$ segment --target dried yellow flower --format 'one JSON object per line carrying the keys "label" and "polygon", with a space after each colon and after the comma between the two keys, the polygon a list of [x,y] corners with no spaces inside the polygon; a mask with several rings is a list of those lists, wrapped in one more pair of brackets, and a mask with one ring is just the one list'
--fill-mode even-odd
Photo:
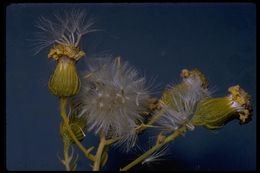
{"label": "dried yellow flower", "polygon": [[48,55],[48,58],[52,58],[56,60],[57,60],[61,57],[65,57],[64,56],[74,60],[77,61],[81,58],[85,56],[85,52],[81,51],[79,47],[75,47],[74,45],[69,45],[57,44],[59,45],[54,45],[54,46],[50,51]]}
{"label": "dried yellow flower", "polygon": [[242,107],[242,111],[239,112],[239,119],[241,124],[247,123],[250,119],[251,118],[250,116],[252,112],[252,107],[250,101],[250,95],[242,89],[239,85],[236,85],[231,87],[227,90],[231,93],[229,97],[233,100],[232,101],[236,102]]}
{"label": "dried yellow flower", "polygon": [[206,76],[200,71],[196,68],[190,71],[186,69],[184,69],[180,72],[182,73],[180,74],[183,79],[191,78],[193,77],[197,78],[201,81],[201,85],[204,89],[208,88],[208,81]]}

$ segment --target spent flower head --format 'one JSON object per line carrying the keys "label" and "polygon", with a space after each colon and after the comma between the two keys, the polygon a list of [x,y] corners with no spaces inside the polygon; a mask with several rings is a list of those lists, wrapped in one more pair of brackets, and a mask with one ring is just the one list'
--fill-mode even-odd
{"label": "spent flower head", "polygon": [[96,31],[97,30],[92,28],[94,23],[91,19],[87,21],[87,18],[84,11],[78,10],[72,10],[60,15],[55,14],[52,18],[48,19],[42,16],[38,21],[36,27],[40,30],[37,34],[37,38],[35,41],[36,46],[35,50],[35,54],[39,53],[43,49],[47,47],[52,46],[49,52],[48,56],[49,60],[51,58],[57,61],[57,65],[54,71],[49,80],[48,86],[52,94],[59,97],[68,97],[76,95],[79,91],[81,83],[79,78],[77,72],[75,64],[79,59],[85,56],[85,52],[81,50],[78,46],[83,36],[90,32]]}
{"label": "spent flower head", "polygon": [[239,85],[236,85],[231,87],[227,90],[231,93],[228,96],[216,98],[207,98],[202,100],[198,103],[194,117],[192,119],[192,124],[197,125],[195,126],[201,125],[207,128],[211,129],[215,129],[223,127],[228,122],[234,119],[238,119],[240,120],[240,124],[244,124],[250,121],[251,120],[252,112],[252,107],[250,102],[250,98],[249,94],[244,91]]}
{"label": "spent flower head", "polygon": [[195,127],[189,122],[192,117],[196,107],[198,101],[205,97],[209,97],[210,94],[208,90],[208,83],[207,79],[204,74],[203,74],[197,69],[189,71],[185,69],[181,71],[181,77],[183,78],[182,82],[178,84],[166,89],[163,94],[160,100],[161,110],[156,112],[158,114],[162,113],[162,115],[156,123],[165,130],[173,131],[177,129],[181,125],[184,123],[187,123],[187,127],[192,130]]}

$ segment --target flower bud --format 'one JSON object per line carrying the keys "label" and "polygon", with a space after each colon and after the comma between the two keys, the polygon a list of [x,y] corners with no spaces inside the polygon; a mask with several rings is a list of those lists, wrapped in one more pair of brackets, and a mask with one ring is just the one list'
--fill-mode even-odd
{"label": "flower bud", "polygon": [[250,96],[238,85],[229,88],[229,90],[230,94],[228,96],[219,98],[206,98],[200,101],[197,106],[196,111],[191,121],[193,125],[202,125],[210,129],[215,129],[220,128],[230,121],[237,118],[240,120],[240,124],[244,124],[250,121],[251,119],[252,112],[252,108],[250,102]]}
{"label": "flower bud", "polygon": [[61,57],[58,59],[58,63],[53,74],[50,78],[49,81],[48,86],[51,92],[55,95],[61,97],[67,97],[75,95],[79,92],[80,86],[80,80],[77,74],[75,63],[76,62],[72,60],[64,56],[65,57]]}
{"label": "flower bud", "polygon": [[[71,116],[69,119],[69,125],[74,134],[79,141],[81,141],[85,138],[85,134],[84,132],[86,129],[86,122],[85,118],[81,117]],[[67,128],[64,123],[65,122],[61,122],[60,127],[60,133],[63,138],[63,139],[65,143],[70,145],[70,144],[74,143],[74,142],[70,136],[67,130]]]}
{"label": "flower bud", "polygon": [[61,97],[67,97],[76,95],[79,91],[80,87],[80,80],[77,74],[75,63],[86,54],[78,48],[80,47],[76,47],[73,45],[66,45],[58,44],[53,47],[50,51],[48,55],[48,58],[52,58],[56,60],[58,63],[52,76],[50,77],[48,86],[49,86],[50,91],[55,95]]}

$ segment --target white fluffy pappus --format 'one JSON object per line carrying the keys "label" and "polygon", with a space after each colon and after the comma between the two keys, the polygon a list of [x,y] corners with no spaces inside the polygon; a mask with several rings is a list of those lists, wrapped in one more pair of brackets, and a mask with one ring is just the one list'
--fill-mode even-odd
{"label": "white fluffy pappus", "polygon": [[169,152],[168,145],[166,145],[160,148],[160,149],[156,151],[148,157],[142,161],[142,165],[150,164],[156,162],[164,160],[163,157],[168,156],[170,151]]}
{"label": "white fluffy pappus", "polygon": [[121,139],[115,144],[120,144],[124,143],[127,151],[135,144],[136,136],[135,128],[143,121],[142,115],[138,114],[145,110],[145,105],[148,101],[149,95],[149,88],[146,87],[146,82],[145,78],[140,76],[135,68],[129,66],[128,62],[122,62],[120,58],[113,59],[109,58],[96,58],[88,61],[88,68],[89,70],[84,77],[85,79],[83,82],[81,91],[79,95],[76,99],[80,104],[79,108],[80,110],[79,116],[85,116],[87,120],[87,126],[88,130],[94,130],[96,134],[103,133],[105,134],[106,138],[114,138],[118,137]]}
{"label": "white fluffy pappus", "polygon": [[[208,97],[210,97],[210,93],[208,89],[202,87],[202,82],[199,77],[193,76],[191,77],[186,78],[182,81],[187,87],[187,89],[185,89],[178,87],[173,86],[173,87],[169,89],[171,90],[170,94],[171,100],[172,100],[174,105],[176,105],[177,106],[173,107],[162,102],[160,102],[162,109],[159,111],[163,111],[163,115],[161,116],[157,122],[157,125],[161,127],[163,129],[169,131],[173,131],[175,130],[185,123],[186,123],[186,125],[189,130],[193,130],[195,128],[194,127],[189,121],[192,117],[195,111],[197,103],[202,99]],[[160,113],[161,112],[157,111],[156,114]]]}
{"label": "white fluffy pappus", "polygon": [[[144,166],[150,165],[154,163],[158,162],[170,157],[170,151],[169,144],[167,144],[159,148],[155,151],[149,156],[144,159],[141,163]],[[156,135],[156,136],[148,137],[150,138],[146,140],[146,143],[142,143],[136,144],[134,150],[131,151],[134,151],[135,155],[139,156],[143,154],[153,147],[154,147],[155,144],[157,140],[158,136]]]}
{"label": "white fluffy pappus", "polygon": [[43,49],[56,43],[56,44],[60,44],[68,46],[70,45],[75,47],[79,47],[78,46],[82,37],[88,33],[93,32],[98,30],[93,28],[94,24],[93,18],[90,18],[86,16],[86,12],[82,10],[72,10],[68,12],[66,11],[62,12],[64,13],[55,14],[49,19],[45,17],[40,17],[36,23],[36,26],[39,30],[39,32],[35,33],[34,46],[34,50],[35,54],[37,54]]}

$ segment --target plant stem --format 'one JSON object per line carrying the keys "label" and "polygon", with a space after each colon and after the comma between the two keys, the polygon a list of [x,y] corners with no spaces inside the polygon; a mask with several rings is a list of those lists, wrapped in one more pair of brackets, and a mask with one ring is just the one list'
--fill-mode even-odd
{"label": "plant stem", "polygon": [[68,154],[68,148],[66,147],[64,147],[64,163],[66,170],[67,171],[71,171],[70,166],[70,162]]}
{"label": "plant stem", "polygon": [[[163,115],[164,111],[165,110],[161,110],[159,113],[151,118],[150,121],[145,124],[142,124],[136,128],[136,130],[137,134],[141,132],[147,128],[150,127],[152,127],[152,124],[156,121]],[[115,142],[120,139],[120,137],[116,137],[116,138],[106,140],[106,144],[109,145]]]}
{"label": "plant stem", "polygon": [[144,124],[140,125],[137,129],[137,133],[139,133],[146,129],[146,128],[151,127],[153,123],[157,121],[163,114],[164,113],[164,109],[161,109],[159,113],[151,118],[146,124]]}
{"label": "plant stem", "polygon": [[95,156],[95,160],[93,168],[93,171],[99,171],[100,167],[102,152],[103,154],[103,150],[106,144],[106,140],[104,135],[100,135],[100,142]]}
{"label": "plant stem", "polygon": [[119,170],[122,171],[126,171],[133,167],[144,160],[152,154],[157,150],[159,149],[166,144],[174,140],[179,136],[183,134],[186,130],[186,126],[185,124],[182,126],[174,132],[167,137],[166,137],[164,141],[158,144],[157,144],[147,151],[140,156],[135,160],[130,163],[121,169]]}
{"label": "plant stem", "polygon": [[62,117],[67,130],[68,130],[70,136],[73,140],[75,142],[85,155],[86,157],[93,161],[95,161],[95,158],[78,140],[71,129],[69,125],[69,120],[67,116],[66,111],[67,98],[63,97],[61,97],[60,100],[60,111],[61,117]]}

